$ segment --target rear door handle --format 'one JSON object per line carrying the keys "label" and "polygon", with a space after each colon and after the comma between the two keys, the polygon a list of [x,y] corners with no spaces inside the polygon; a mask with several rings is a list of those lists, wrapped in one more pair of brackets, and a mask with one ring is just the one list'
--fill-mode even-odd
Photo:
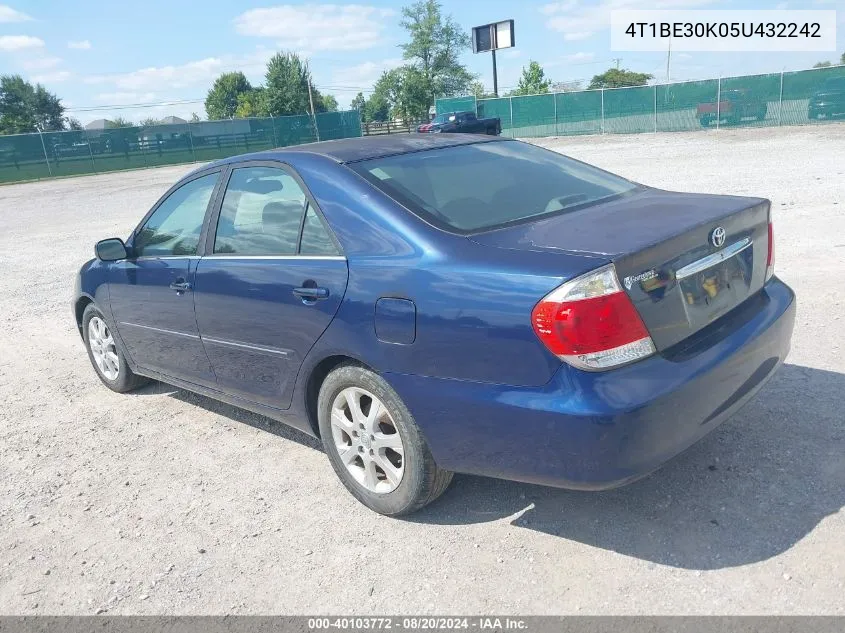
{"label": "rear door handle", "polygon": [[191,283],[183,280],[178,280],[173,282],[169,284],[170,289],[177,291],[177,293],[191,290]]}
{"label": "rear door handle", "polygon": [[329,298],[329,291],[327,288],[319,287],[298,287],[293,289],[293,294],[305,300],[321,300]]}

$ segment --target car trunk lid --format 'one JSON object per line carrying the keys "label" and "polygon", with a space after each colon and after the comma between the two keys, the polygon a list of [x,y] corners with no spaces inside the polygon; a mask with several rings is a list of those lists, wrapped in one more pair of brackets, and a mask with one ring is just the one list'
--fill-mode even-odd
{"label": "car trunk lid", "polygon": [[601,257],[614,263],[619,279],[643,320],[658,351],[666,349],[690,336],[743,302],[762,288],[765,281],[768,250],[769,201],[756,198],[674,193],[645,188],[632,195],[622,196],[607,202],[542,219],[470,236],[478,243],[501,248],[558,252]]}

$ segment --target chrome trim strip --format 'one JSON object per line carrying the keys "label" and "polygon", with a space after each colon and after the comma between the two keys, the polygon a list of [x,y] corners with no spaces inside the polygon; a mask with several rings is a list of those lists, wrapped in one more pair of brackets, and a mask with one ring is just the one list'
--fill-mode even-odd
{"label": "chrome trim strip", "polygon": [[201,258],[197,255],[185,255],[163,256],[159,256],[150,255],[146,256],[139,256],[135,258],[127,258],[126,261],[143,261],[164,260],[187,259],[197,259]]}
{"label": "chrome trim strip", "polygon": [[736,255],[751,246],[752,242],[750,238],[745,238],[737,242],[726,247],[720,251],[711,254],[687,265],[679,269],[675,273],[675,278],[679,280],[694,275]]}
{"label": "chrome trim strip", "polygon": [[210,343],[241,348],[248,349],[286,356],[288,356],[290,352],[285,350],[252,345],[206,337],[202,337],[202,341]]}
{"label": "chrome trim strip", "polygon": [[194,339],[199,339],[201,338],[197,335],[190,334],[159,328],[128,322],[119,322],[120,325],[125,325],[159,332],[179,336],[186,337]]}
{"label": "chrome trim strip", "polygon": [[203,260],[212,260],[223,259],[228,260],[233,259],[256,260],[341,260],[346,261],[346,256],[330,256],[308,255],[234,255],[214,254],[204,256]]}

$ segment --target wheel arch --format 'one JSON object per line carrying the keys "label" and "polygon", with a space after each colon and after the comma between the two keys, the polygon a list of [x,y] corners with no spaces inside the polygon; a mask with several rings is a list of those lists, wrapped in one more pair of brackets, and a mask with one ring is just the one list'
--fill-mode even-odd
{"label": "wheel arch", "polygon": [[315,364],[308,374],[305,386],[304,396],[305,412],[309,426],[314,436],[320,438],[320,433],[317,409],[317,405],[320,389],[325,379],[334,369],[343,364],[354,364],[368,369],[375,372],[376,370],[361,360],[345,354],[337,353],[325,357]]}
{"label": "wheel arch", "polygon": [[87,306],[94,303],[94,299],[86,294],[84,294],[77,298],[74,304],[74,312],[78,331],[81,337],[85,337],[82,330],[83,323],[82,323],[84,312]]}

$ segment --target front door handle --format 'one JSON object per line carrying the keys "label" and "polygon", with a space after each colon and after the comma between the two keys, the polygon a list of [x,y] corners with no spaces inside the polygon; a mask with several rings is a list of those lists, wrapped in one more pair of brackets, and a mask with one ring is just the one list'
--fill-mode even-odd
{"label": "front door handle", "polygon": [[191,283],[181,279],[179,279],[169,284],[170,289],[174,290],[178,293],[188,291],[192,289]]}
{"label": "front door handle", "polygon": [[319,287],[298,287],[293,289],[293,294],[301,298],[306,301],[311,301],[327,299],[329,296],[329,291],[327,288]]}

